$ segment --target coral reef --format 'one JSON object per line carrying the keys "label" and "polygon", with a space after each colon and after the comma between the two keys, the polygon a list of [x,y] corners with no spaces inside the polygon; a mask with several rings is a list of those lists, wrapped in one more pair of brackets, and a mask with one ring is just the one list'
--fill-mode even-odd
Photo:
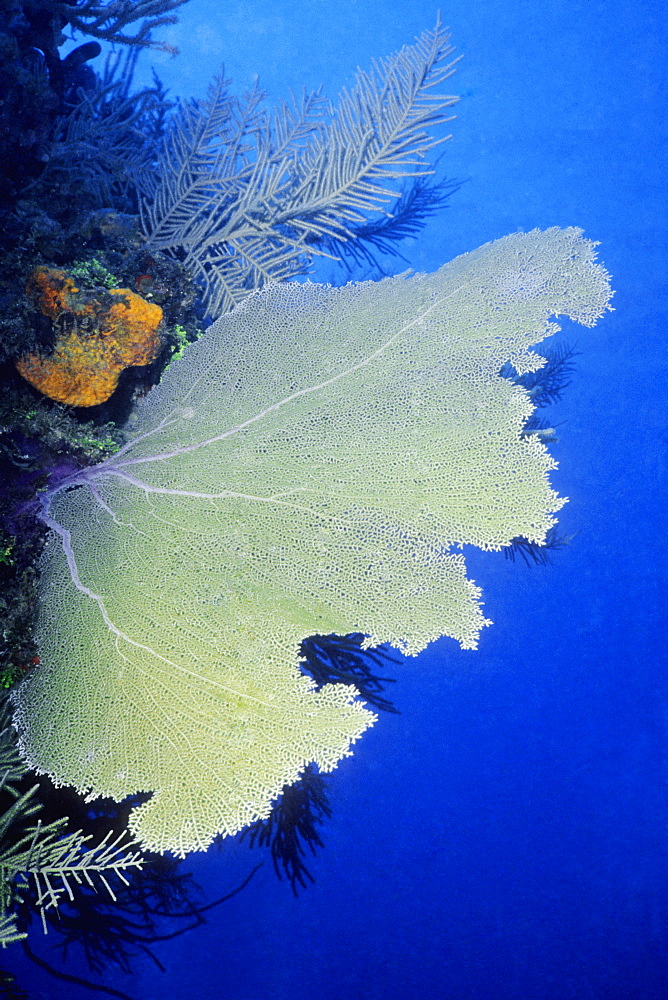
{"label": "coral reef", "polygon": [[[160,82],[135,93],[132,81],[137,55],[146,46],[170,49],[150,37],[185,0],[5,0],[0,9],[0,244],[3,250],[0,302],[0,689],[24,680],[22,703],[53,682],[49,642],[91,616],[87,604],[57,622],[38,653],[35,634],[40,556],[47,567],[57,544],[46,525],[64,530],[47,509],[65,481],[77,482],[99,498],[108,485],[99,471],[120,448],[127,457],[124,430],[135,404],[175,361],[165,381],[179,388],[196,353],[179,362],[202,332],[204,318],[226,312],[266,285],[307,271],[315,254],[385,273],[376,256],[392,253],[443,205],[457,184],[433,179],[432,148],[443,141],[455,96],[437,92],[455,68],[448,36],[440,24],[395,55],[371,66],[333,109],[317,91],[267,113],[259,88],[239,99],[221,75],[205,100],[170,103]],[[303,762],[323,757],[328,768],[369,720],[356,698],[387,711],[397,711],[382,691],[389,679],[373,672],[393,659],[360,631],[334,632],[369,627],[369,578],[387,570],[381,539],[355,577],[362,582],[364,615],[324,612],[317,587],[344,571],[350,550],[327,555],[334,541],[319,519],[313,545],[291,553],[289,599],[270,593],[267,614],[248,603],[258,580],[246,581],[253,538],[239,517],[229,538],[210,547],[189,584],[195,587],[191,611],[218,572],[239,585],[212,591],[198,628],[227,601],[236,627],[257,615],[229,666],[234,688],[221,695],[206,670],[188,674],[179,704],[182,661],[137,682],[138,699],[151,684],[170,704],[158,724],[157,744],[164,738],[165,718],[174,711],[174,732],[210,725],[212,704],[228,702],[230,759],[212,758],[213,823],[196,800],[201,761],[137,781],[131,787],[152,788],[176,780],[197,826],[157,840],[157,845],[185,851],[262,814],[248,831],[250,842],[270,846],[275,868],[297,889],[312,879],[303,858],[322,844],[317,828],[329,811],[323,778]],[[129,797],[123,805],[92,808],[73,792],[49,792],[43,776],[37,792],[23,762],[13,773],[15,751],[6,728],[0,734],[0,813],[6,805],[3,847],[9,849],[0,942],[27,931],[32,910],[94,957],[99,953],[123,965],[137,929],[152,932],[152,883],[133,879],[113,904],[93,895],[67,902],[59,915],[63,892],[44,893],[37,873],[16,893],[21,869],[28,870],[25,821],[40,804],[47,849],[65,888],[70,877],[58,853],[68,841],[82,854],[84,841],[74,831],[96,824],[95,843],[126,829],[128,813],[148,801],[148,793]],[[265,668],[280,680],[290,758],[269,775],[265,738],[272,723],[242,705],[259,706]],[[232,822],[221,778],[241,767],[254,737],[264,792]],[[567,380],[570,354],[563,354],[539,371],[500,371],[538,407],[550,403]],[[506,544],[506,556],[540,563],[563,542],[536,517]],[[331,474],[331,454],[316,450],[282,488],[302,500],[321,473]],[[173,575],[187,517],[175,502],[163,518],[169,574]],[[539,458],[555,429],[533,413],[520,427],[521,446]],[[293,750],[302,710],[316,702],[330,731]],[[169,593],[151,591],[152,611],[177,633],[172,658],[187,629],[178,606],[170,618]],[[48,709],[77,697],[79,660],[76,649]],[[284,446],[293,428],[277,427],[275,439],[241,455],[241,469]],[[386,516],[404,513],[417,484],[425,482],[427,443],[414,477]],[[128,938],[118,935],[118,909],[139,902],[146,922],[132,923]],[[341,476],[354,472],[348,495],[355,496],[370,424]],[[387,447],[377,470],[365,466],[365,504],[385,478]],[[304,530],[306,518],[298,511],[295,530],[278,534],[267,561]],[[157,510],[178,496],[180,484],[152,488]],[[126,47],[95,70],[91,62],[102,53],[98,39]],[[296,560],[302,557],[303,609],[292,606]],[[66,56],[59,53],[68,29],[91,36]],[[401,576],[401,608],[410,606],[414,561]],[[108,551],[99,557],[125,588],[124,566]],[[291,635],[267,666],[262,656],[283,628]],[[461,559],[443,544],[425,555],[433,562]],[[374,394],[364,381],[349,394],[356,406]],[[37,747],[40,710],[26,720],[23,725]],[[93,765],[98,751],[92,718],[85,729]],[[273,345],[254,344],[257,364],[265,367]],[[70,547],[71,565],[62,591],[76,583],[76,555]],[[140,601],[123,629],[143,627]],[[86,670],[97,669],[97,649],[87,650]],[[292,669],[280,678],[287,648]],[[469,628],[469,640],[483,621],[478,617]],[[189,905],[171,916],[195,915]],[[81,526],[76,521],[67,530],[75,538]],[[104,614],[112,597],[99,596]],[[137,667],[129,656],[125,678]],[[456,628],[440,619],[433,628]],[[476,590],[464,594],[476,607]],[[206,730],[203,758],[212,739]],[[291,685],[300,696],[290,704]]]}
{"label": "coral reef", "polygon": [[441,84],[455,72],[449,35],[438,20],[434,29],[424,32],[412,45],[358,73],[354,88],[342,92],[334,110],[318,91],[280,105],[272,115],[262,108],[263,93],[257,87],[240,99],[229,93],[229,82],[222,75],[213,81],[206,100],[181,102],[163,130],[156,157],[148,166],[130,161],[128,169],[138,193],[138,207],[147,247],[178,256],[198,279],[208,315],[214,320],[270,280],[281,281],[307,271],[314,255],[374,261],[374,251],[386,252],[394,243],[415,232],[427,217],[442,206],[453,184],[427,184],[426,179],[435,173],[427,155],[450,136],[438,133],[453,117],[450,110],[459,98],[441,92]]}
{"label": "coral reef", "polygon": [[93,837],[84,835],[80,829],[70,833],[66,831],[68,820],[61,816],[45,824],[42,817],[35,823],[32,818],[43,809],[35,795],[39,785],[34,782],[25,787],[28,769],[18,755],[6,697],[0,697],[0,946],[25,937],[25,932],[18,925],[14,903],[24,895],[26,883],[32,883],[34,904],[46,930],[46,911],[56,909],[63,896],[73,898],[72,887],[85,881],[90,887],[95,885],[91,875],[107,887],[113,899],[113,891],[103,875],[113,873],[124,883],[124,871],[141,868],[142,863],[139,852],[128,850],[127,837],[124,831],[114,838],[110,829],[94,847],[90,842]]}

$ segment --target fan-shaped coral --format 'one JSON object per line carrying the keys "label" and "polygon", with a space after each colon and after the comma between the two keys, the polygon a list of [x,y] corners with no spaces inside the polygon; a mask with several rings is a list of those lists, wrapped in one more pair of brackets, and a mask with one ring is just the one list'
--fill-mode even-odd
{"label": "fan-shaped coral", "polygon": [[130,815],[129,828],[147,850],[184,855],[269,816],[273,801],[312,763],[329,772],[375,719],[347,683],[317,685],[299,672],[298,652],[305,637],[364,633],[367,645],[390,644],[413,656],[439,635],[451,635],[465,648],[475,647],[484,619],[477,585],[467,578],[462,546],[501,550],[519,536],[542,545],[563,502],[547,481],[554,463],[538,436],[522,433],[533,406],[525,389],[499,374],[508,361],[519,376],[542,366],[532,347],[557,329],[549,317],[565,315],[590,327],[606,310],[610,292],[607,273],[595,262],[594,246],[575,229],[514,234],[458,258],[432,274],[336,287],[294,283],[268,285],[218,321],[174,363],[137,409],[126,443],[110,459],[56,481],[41,496],[40,518],[52,530],[44,554],[37,635],[42,664],[13,693],[21,752],[28,766],[88,795],[124,799],[140,790],[154,795]]}

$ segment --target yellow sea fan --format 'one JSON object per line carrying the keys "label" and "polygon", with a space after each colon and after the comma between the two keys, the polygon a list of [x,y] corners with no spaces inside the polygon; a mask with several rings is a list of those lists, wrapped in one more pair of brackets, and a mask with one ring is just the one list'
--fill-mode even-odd
{"label": "yellow sea fan", "polygon": [[284,283],[252,295],[186,351],[139,407],[131,440],[109,460],[66,479],[45,496],[42,516],[53,531],[45,555],[38,631],[42,664],[14,693],[22,753],[31,766],[92,796],[152,791],[152,799],[133,813],[130,827],[147,848],[184,854],[269,814],[272,800],[310,761],[331,770],[374,718],[341,684],[316,690],[297,668],[297,645],[309,634],[364,632],[372,643],[388,642],[413,655],[444,633],[473,648],[483,624],[479,589],[466,578],[462,544],[497,550],[519,536],[541,543],[562,503],[547,481],[554,463],[538,438],[521,432],[533,408],[525,390],[499,374],[509,360],[519,372],[536,369],[532,346],[556,329],[549,317],[564,313],[590,326],[608,307],[608,278],[578,230],[552,230],[509,236],[452,261],[435,273],[334,288]]}

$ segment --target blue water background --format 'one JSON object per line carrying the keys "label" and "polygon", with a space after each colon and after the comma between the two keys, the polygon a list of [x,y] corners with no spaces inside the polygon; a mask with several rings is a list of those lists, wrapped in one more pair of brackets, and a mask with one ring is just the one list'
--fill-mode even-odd
{"label": "blue water background", "polygon": [[[447,89],[462,96],[441,165],[445,175],[466,181],[445,210],[402,250],[414,269],[433,270],[448,259],[510,232],[575,224],[600,243],[600,257],[613,276],[614,308],[593,331],[569,325],[562,336],[580,350],[573,383],[551,417],[560,424],[553,485],[571,500],[559,517],[564,533],[576,536],[547,569],[509,563],[500,554],[466,553],[471,575],[484,589],[485,611],[495,624],[483,632],[478,652],[463,652],[449,639],[393,670],[398,682],[391,691],[402,714],[382,717],[328,782],[334,814],[323,830],[327,846],[311,866],[317,882],[297,899],[275,878],[269,859],[243,893],[210,914],[207,926],[155,949],[167,971],[141,960],[132,979],[112,970],[101,981],[141,1000],[661,1000],[668,997],[668,680],[666,672],[666,198],[666,72],[668,21],[663,3],[623,0],[572,2],[561,0],[452,0],[442,14],[463,59]],[[258,76],[273,98],[321,84],[332,98],[373,58],[392,53],[435,22],[436,8],[423,0],[192,1],[179,12],[180,26],[162,32],[182,53],[151,60],[174,94],[201,96],[222,61],[240,92]],[[261,854],[233,841],[185,863],[212,899],[236,885]],[[84,1000],[99,994],[57,982],[28,964],[16,946],[1,957],[36,998]],[[35,938],[35,949],[58,965],[52,941]],[[66,969],[81,975],[87,971],[73,953]]]}

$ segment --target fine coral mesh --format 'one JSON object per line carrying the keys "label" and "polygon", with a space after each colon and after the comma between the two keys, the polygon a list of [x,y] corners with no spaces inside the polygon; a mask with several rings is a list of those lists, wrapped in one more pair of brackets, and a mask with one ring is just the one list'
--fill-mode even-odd
{"label": "fine coral mesh", "polygon": [[42,665],[15,694],[23,751],[32,766],[95,796],[154,791],[153,799],[132,814],[131,827],[147,848],[181,854],[207,846],[217,833],[231,834],[269,812],[272,799],[311,762],[330,770],[375,718],[342,685],[328,686],[318,693],[297,668],[297,645],[307,635],[359,631],[414,655],[441,634],[473,649],[484,624],[478,588],[467,578],[461,545],[498,550],[519,535],[540,544],[563,502],[547,483],[553,462],[537,436],[521,435],[532,406],[524,389],[498,374],[509,360],[519,372],[534,370],[543,362],[530,348],[556,329],[549,317],[564,314],[590,325],[604,312],[610,294],[606,275],[578,230],[551,230],[510,236],[456,259],[436,273],[332,288],[306,284],[279,284],[251,296],[184,353],[137,410],[131,441],[116,455],[85,473],[80,486],[52,497],[49,517],[54,529],[45,558],[39,631]]}

